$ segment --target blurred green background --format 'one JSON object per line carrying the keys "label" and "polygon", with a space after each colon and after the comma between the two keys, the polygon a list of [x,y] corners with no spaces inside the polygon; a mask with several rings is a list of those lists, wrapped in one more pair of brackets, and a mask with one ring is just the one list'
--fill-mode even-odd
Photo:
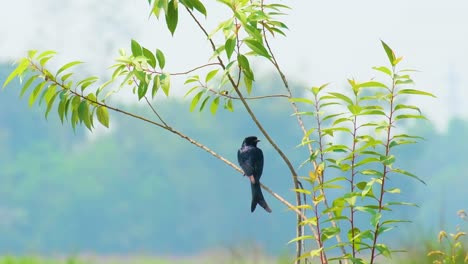
{"label": "blurred green background", "polygon": [[[250,213],[250,190],[248,180],[221,162],[178,137],[141,122],[112,113],[111,130],[99,130],[91,135],[80,126],[75,133],[68,124],[61,125],[56,113],[49,114],[49,120],[44,120],[42,107],[27,108],[27,100],[19,99],[20,84],[16,81],[0,93],[0,254],[16,256],[20,255],[63,256],[68,261],[79,261],[67,256],[160,256],[162,263],[174,263],[188,258],[187,263],[207,263],[218,256],[220,260],[247,261],[254,263],[280,261],[291,253],[292,246],[285,244],[296,235],[293,226],[295,216],[267,193],[266,198],[275,212],[270,215],[261,210]],[[420,208],[401,208],[394,212],[397,218],[413,220],[412,224],[403,224],[383,239],[406,249],[423,252],[426,247],[435,241],[439,229],[453,230],[463,222],[456,215],[456,211],[467,207],[467,165],[464,154],[468,146],[468,122],[458,119],[452,119],[446,132],[437,132],[429,121],[405,125],[404,130],[424,136],[426,140],[416,145],[401,147],[397,155],[397,165],[418,175],[427,183],[427,187],[414,180],[393,178],[393,183],[402,187],[402,200],[419,204]],[[157,109],[177,128],[236,163],[236,152],[243,138],[248,135],[261,135],[239,106],[235,113],[220,111],[215,117],[208,113],[190,113],[188,103],[178,98],[155,102]],[[302,138],[287,104],[277,104],[274,100],[253,102],[254,110],[259,111],[259,118],[298,167],[307,156],[306,149],[296,148]],[[275,191],[289,199],[294,199],[288,172],[280,158],[268,144],[260,142],[266,157],[263,182]],[[1,263],[34,263],[39,259],[29,258],[4,258]],[[275,82],[275,78],[266,76],[259,80],[258,90],[265,89]],[[121,106],[147,116],[152,114],[136,104]],[[2,84],[12,67],[0,66],[0,82]],[[87,257],[85,263],[102,260],[98,257]],[[303,167],[299,172],[306,176],[307,170]],[[122,262],[126,257],[116,257]]]}

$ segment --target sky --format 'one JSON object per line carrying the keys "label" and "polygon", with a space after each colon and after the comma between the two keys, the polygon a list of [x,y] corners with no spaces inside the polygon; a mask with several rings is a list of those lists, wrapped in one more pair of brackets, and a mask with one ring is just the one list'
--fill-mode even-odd
{"label": "sky", "polygon": [[[284,19],[289,28],[286,38],[278,37],[271,41],[274,51],[288,78],[309,87],[330,82],[334,87],[344,86],[348,77],[363,81],[376,76],[370,67],[388,64],[379,40],[383,40],[395,50],[396,54],[405,58],[403,66],[420,70],[415,76],[416,88],[434,93],[438,99],[424,98],[413,102],[422,106],[423,112],[443,130],[452,115],[467,117],[468,111],[463,107],[468,85],[468,30],[468,0],[413,0],[375,1],[371,0],[289,1],[278,1],[291,7]],[[27,49],[58,50],[57,65],[73,60],[79,60],[87,62],[80,69],[89,74],[105,77],[110,75],[108,68],[117,56],[119,47],[129,50],[130,39],[135,39],[151,49],[158,48],[165,51],[168,71],[184,71],[206,63],[211,54],[205,38],[184,11],[180,14],[179,25],[174,37],[166,30],[164,22],[149,16],[148,1],[103,0],[99,1],[89,0],[21,0],[4,2],[0,11],[0,61],[11,62],[26,54]],[[217,2],[205,0],[208,12],[208,18],[199,17],[210,29],[214,29],[218,21],[228,18],[228,10]],[[259,62],[254,66],[261,72],[274,71],[269,64]]]}

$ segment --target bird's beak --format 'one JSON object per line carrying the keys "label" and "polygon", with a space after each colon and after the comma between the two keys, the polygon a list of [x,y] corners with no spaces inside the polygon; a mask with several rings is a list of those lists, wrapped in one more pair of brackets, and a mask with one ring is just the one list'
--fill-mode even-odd
{"label": "bird's beak", "polygon": [[256,142],[260,142],[259,138],[258,140],[257,138]]}

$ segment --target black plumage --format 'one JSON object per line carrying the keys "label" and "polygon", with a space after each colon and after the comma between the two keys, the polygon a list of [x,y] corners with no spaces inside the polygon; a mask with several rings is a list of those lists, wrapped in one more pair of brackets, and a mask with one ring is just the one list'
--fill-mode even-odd
{"label": "black plumage", "polygon": [[255,209],[257,204],[264,208],[267,212],[271,213],[272,211],[269,207],[264,198],[261,189],[260,184],[260,180],[262,173],[263,169],[264,161],[263,153],[261,149],[256,146],[259,141],[256,136],[250,136],[245,138],[240,149],[238,151],[238,160],[239,164],[244,171],[244,175],[249,177],[251,184],[252,195],[251,210],[252,213]]}

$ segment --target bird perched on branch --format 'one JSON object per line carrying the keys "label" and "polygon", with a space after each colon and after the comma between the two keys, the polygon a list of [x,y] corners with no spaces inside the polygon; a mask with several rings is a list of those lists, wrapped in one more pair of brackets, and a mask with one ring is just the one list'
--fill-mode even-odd
{"label": "bird perched on branch", "polygon": [[251,212],[253,212],[258,204],[262,207],[268,212],[271,213],[272,211],[266,202],[263,196],[261,189],[260,182],[260,178],[262,174],[263,169],[264,161],[263,153],[261,149],[256,146],[259,141],[256,136],[250,136],[246,137],[242,143],[241,147],[238,151],[238,160],[239,164],[243,170],[245,176],[249,177],[251,184],[252,197],[251,208]]}

